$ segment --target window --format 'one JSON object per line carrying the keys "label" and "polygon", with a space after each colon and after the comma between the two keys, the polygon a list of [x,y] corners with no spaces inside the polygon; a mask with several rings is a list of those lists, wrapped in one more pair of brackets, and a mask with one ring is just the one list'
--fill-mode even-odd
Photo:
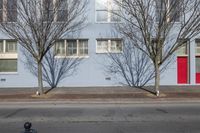
{"label": "window", "polygon": [[17,72],[17,42],[14,40],[0,40],[0,72]]}
{"label": "window", "polygon": [[59,22],[66,21],[68,17],[68,1],[64,0],[43,0],[43,10],[44,20],[47,21],[55,21]]}
{"label": "window", "polygon": [[163,19],[164,16],[167,16],[165,15],[167,6],[166,5],[165,0],[157,0],[156,3],[156,21],[158,22]]}
{"label": "window", "polygon": [[200,56],[200,39],[197,39],[195,40],[196,44],[196,55],[199,56]]}
{"label": "window", "polygon": [[17,72],[17,59],[0,59],[0,72]]}
{"label": "window", "polygon": [[4,21],[3,20],[3,0],[0,0],[0,22]]}
{"label": "window", "polygon": [[188,54],[188,50],[187,41],[185,41],[183,45],[177,50],[177,55],[180,56],[187,56]]}
{"label": "window", "polygon": [[57,21],[62,21],[60,22],[65,21],[66,21],[68,17],[68,7],[67,9],[68,3],[67,2],[69,1],[65,0],[57,0],[59,1],[58,4],[59,10],[58,8],[57,15]]}
{"label": "window", "polygon": [[99,53],[105,53],[109,52],[114,53],[118,53],[122,52],[122,41],[119,39],[97,39],[97,43],[96,52]]}
{"label": "window", "polygon": [[120,17],[115,14],[115,13],[119,13],[120,9],[120,7],[113,1],[115,0],[96,0],[96,21],[99,22],[118,22],[120,21]]}
{"label": "window", "polygon": [[17,0],[0,0],[0,22],[4,21],[11,22],[16,22],[17,20]]}
{"label": "window", "polygon": [[195,40],[196,44],[196,73],[200,73],[200,40],[198,39]]}
{"label": "window", "polygon": [[47,21],[53,21],[54,17],[54,5],[53,0],[43,0],[43,10],[44,20]]}
{"label": "window", "polygon": [[156,21],[158,22],[162,21],[173,22],[171,21],[175,22],[179,22],[180,21],[180,17],[181,1],[179,0],[156,0]]}
{"label": "window", "polygon": [[7,21],[10,22],[16,22],[17,18],[17,0],[7,0]]}
{"label": "window", "polygon": [[171,19],[171,21],[178,22],[180,21],[180,17],[181,13],[180,15],[181,5],[181,0],[169,0],[169,8],[168,9],[170,13],[169,14],[169,19]]}
{"label": "window", "polygon": [[17,0],[0,0],[0,22],[6,21],[9,22],[16,22],[17,20]]}
{"label": "window", "polygon": [[74,40],[76,39],[72,39],[70,40],[60,40],[56,41],[56,54],[59,56],[87,56],[88,54],[88,40],[84,39]]}

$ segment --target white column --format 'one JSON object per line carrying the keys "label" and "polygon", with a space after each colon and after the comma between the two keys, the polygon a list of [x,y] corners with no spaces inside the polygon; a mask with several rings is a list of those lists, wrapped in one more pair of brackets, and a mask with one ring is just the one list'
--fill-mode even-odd
{"label": "white column", "polygon": [[190,73],[190,83],[191,85],[195,85],[196,83],[196,67],[194,66],[196,66],[195,62],[196,64],[195,59],[195,51],[196,45],[194,40],[190,42],[190,47],[189,54],[190,56],[189,57],[190,61],[189,59],[190,63],[189,61],[190,65],[189,71]]}

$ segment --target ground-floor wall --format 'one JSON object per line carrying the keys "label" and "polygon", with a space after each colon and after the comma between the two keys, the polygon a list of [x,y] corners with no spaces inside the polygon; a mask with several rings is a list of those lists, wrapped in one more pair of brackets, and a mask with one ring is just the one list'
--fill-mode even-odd
{"label": "ground-floor wall", "polygon": [[[105,71],[106,55],[107,54],[98,53],[96,52],[96,48],[97,38],[112,38],[112,36],[108,36],[108,34],[98,29],[99,32],[93,34],[83,33],[85,35],[80,37],[81,38],[88,39],[88,56],[83,59],[83,61],[78,68],[75,74],[63,80],[59,85],[61,87],[65,86],[76,87],[99,86],[119,86],[122,84],[119,84],[120,81],[113,77]],[[188,61],[187,72],[188,78],[188,82],[186,83],[178,83],[178,63],[177,61],[178,57],[175,52],[172,61],[165,71],[161,74],[161,85],[198,85],[198,83],[196,83],[196,67],[200,67],[196,64],[196,42],[195,40],[190,42],[187,55]],[[37,82],[37,78],[32,75],[25,67],[24,63],[23,62],[24,58],[19,45],[18,47],[18,53],[17,72],[15,73],[0,73],[0,86],[1,88],[10,87],[36,87],[38,83]],[[154,81],[152,81],[148,84],[152,85]],[[45,87],[48,84],[44,84]]]}

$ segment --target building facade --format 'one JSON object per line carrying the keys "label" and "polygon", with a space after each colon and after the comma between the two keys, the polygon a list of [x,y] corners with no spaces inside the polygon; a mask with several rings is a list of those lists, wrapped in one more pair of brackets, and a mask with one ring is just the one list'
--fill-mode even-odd
{"label": "building facade", "polygon": [[[89,0],[87,16],[87,25],[79,34],[77,38],[65,38],[59,42],[58,52],[61,56],[62,54],[69,55],[81,56],[85,59],[78,68],[77,72],[73,75],[63,80],[59,85],[61,88],[62,86],[69,87],[76,87],[99,86],[120,86],[119,81],[110,75],[105,71],[104,66],[106,59],[106,55],[108,51],[110,52],[117,53],[121,52],[123,48],[122,38],[119,36],[114,36],[112,32],[114,24],[120,22],[121,19],[107,11],[118,10],[116,6],[111,6],[112,2],[109,0]],[[9,39],[7,36],[2,33],[0,35],[0,88],[13,87],[34,87],[38,86],[37,78],[32,75],[25,67],[23,62],[24,56],[21,51],[22,49],[16,40]],[[200,82],[200,39],[196,38],[196,39],[192,41],[188,41],[188,44],[184,45],[180,50],[176,52],[173,61],[166,71],[161,75],[161,85],[198,85]],[[16,18],[9,18],[9,14],[5,15],[4,16],[4,12],[1,12],[1,21],[4,19],[12,21],[15,21]],[[7,8],[13,12],[16,12],[16,10],[12,8]],[[1,3],[0,11],[2,11],[4,7]],[[102,2],[105,2],[103,7]]]}

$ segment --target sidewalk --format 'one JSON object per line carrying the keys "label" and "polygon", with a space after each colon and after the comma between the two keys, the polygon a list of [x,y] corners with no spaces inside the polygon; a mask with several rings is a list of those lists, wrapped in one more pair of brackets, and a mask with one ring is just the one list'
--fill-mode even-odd
{"label": "sidewalk", "polygon": [[[84,102],[89,103],[96,103],[100,102],[107,103],[119,103],[140,102],[157,101],[155,102],[164,101],[184,101],[182,102],[189,101],[199,101],[200,103],[200,86],[161,86],[160,89],[160,96],[158,97],[151,93],[153,91],[153,87],[149,87],[145,88],[146,90],[139,89],[135,88],[125,87],[74,87],[60,88],[56,88],[44,95],[40,96],[35,95],[36,89],[37,88],[1,88],[0,91],[0,102],[59,102],[80,103]],[[47,89],[44,90],[47,91]]]}

